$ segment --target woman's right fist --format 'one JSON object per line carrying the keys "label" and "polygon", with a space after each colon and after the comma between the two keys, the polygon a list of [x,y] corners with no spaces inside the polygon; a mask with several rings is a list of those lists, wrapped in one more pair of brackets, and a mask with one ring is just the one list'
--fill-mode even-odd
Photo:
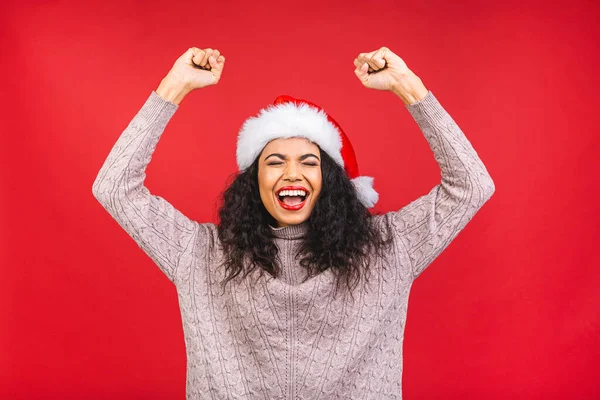
{"label": "woman's right fist", "polygon": [[219,81],[224,67],[225,57],[216,49],[201,49],[194,47],[190,48],[176,60],[169,74],[173,79],[183,85],[189,91],[217,84]]}

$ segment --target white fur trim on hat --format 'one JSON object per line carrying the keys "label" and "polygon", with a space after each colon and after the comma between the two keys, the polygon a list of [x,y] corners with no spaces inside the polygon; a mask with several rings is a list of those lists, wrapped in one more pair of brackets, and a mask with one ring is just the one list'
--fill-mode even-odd
{"label": "white fur trim on hat", "polygon": [[374,190],[373,185],[374,178],[366,176],[360,176],[351,180],[357,192],[357,196],[361,202],[365,207],[370,208],[374,206],[377,202],[379,198],[378,193]]}
{"label": "white fur trim on hat", "polygon": [[326,112],[319,110],[306,104],[297,105],[288,102],[276,105],[271,105],[259,112],[258,116],[247,119],[240,130],[238,137],[236,155],[238,167],[242,171],[249,167],[260,154],[266,145],[271,141],[278,138],[303,137],[315,143],[343,168],[344,164],[341,154],[342,143],[339,131],[327,118]]}

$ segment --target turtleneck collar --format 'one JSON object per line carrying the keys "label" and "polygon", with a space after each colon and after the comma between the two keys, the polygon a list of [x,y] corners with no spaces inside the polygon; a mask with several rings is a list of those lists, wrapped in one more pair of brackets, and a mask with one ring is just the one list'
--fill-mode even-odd
{"label": "turtleneck collar", "polygon": [[285,227],[277,227],[277,228],[270,226],[272,232],[274,237],[284,239],[297,239],[303,237],[307,233],[308,229],[308,224],[306,221],[302,223],[297,225],[289,225]]}

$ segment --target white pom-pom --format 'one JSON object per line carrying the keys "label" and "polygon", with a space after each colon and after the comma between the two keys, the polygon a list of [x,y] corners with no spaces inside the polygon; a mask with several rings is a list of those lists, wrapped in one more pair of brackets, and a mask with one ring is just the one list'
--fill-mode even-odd
{"label": "white pom-pom", "polygon": [[365,207],[370,208],[374,206],[377,202],[379,198],[378,193],[374,190],[373,185],[374,178],[366,176],[360,176],[351,180],[356,190],[358,198]]}

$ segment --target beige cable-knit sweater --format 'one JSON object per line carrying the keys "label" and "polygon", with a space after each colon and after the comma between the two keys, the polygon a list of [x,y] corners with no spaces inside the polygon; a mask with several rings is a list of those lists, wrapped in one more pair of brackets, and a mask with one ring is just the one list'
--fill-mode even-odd
{"label": "beige cable-knit sweater", "polygon": [[227,286],[224,292],[220,285],[225,273],[219,266],[223,256],[215,225],[190,220],[164,199],[151,193],[144,185],[145,170],[165,128],[178,106],[163,99],[153,91],[143,106],[121,135],[105,161],[93,185],[93,194],[110,214],[176,286],[184,330],[187,356],[187,399],[402,399],[403,340],[409,293],[413,281],[451,242],[493,194],[495,186],[483,163],[459,127],[430,91],[421,101],[406,106],[426,138],[440,167],[442,179],[431,191],[399,210],[374,217],[377,224],[387,218],[396,231],[391,252],[383,259],[372,258],[372,278],[355,289],[354,296],[331,296],[335,281],[333,273],[326,271],[300,284],[303,276],[294,254],[307,224],[273,229],[280,252],[282,276],[277,278],[255,271],[244,280]]}

